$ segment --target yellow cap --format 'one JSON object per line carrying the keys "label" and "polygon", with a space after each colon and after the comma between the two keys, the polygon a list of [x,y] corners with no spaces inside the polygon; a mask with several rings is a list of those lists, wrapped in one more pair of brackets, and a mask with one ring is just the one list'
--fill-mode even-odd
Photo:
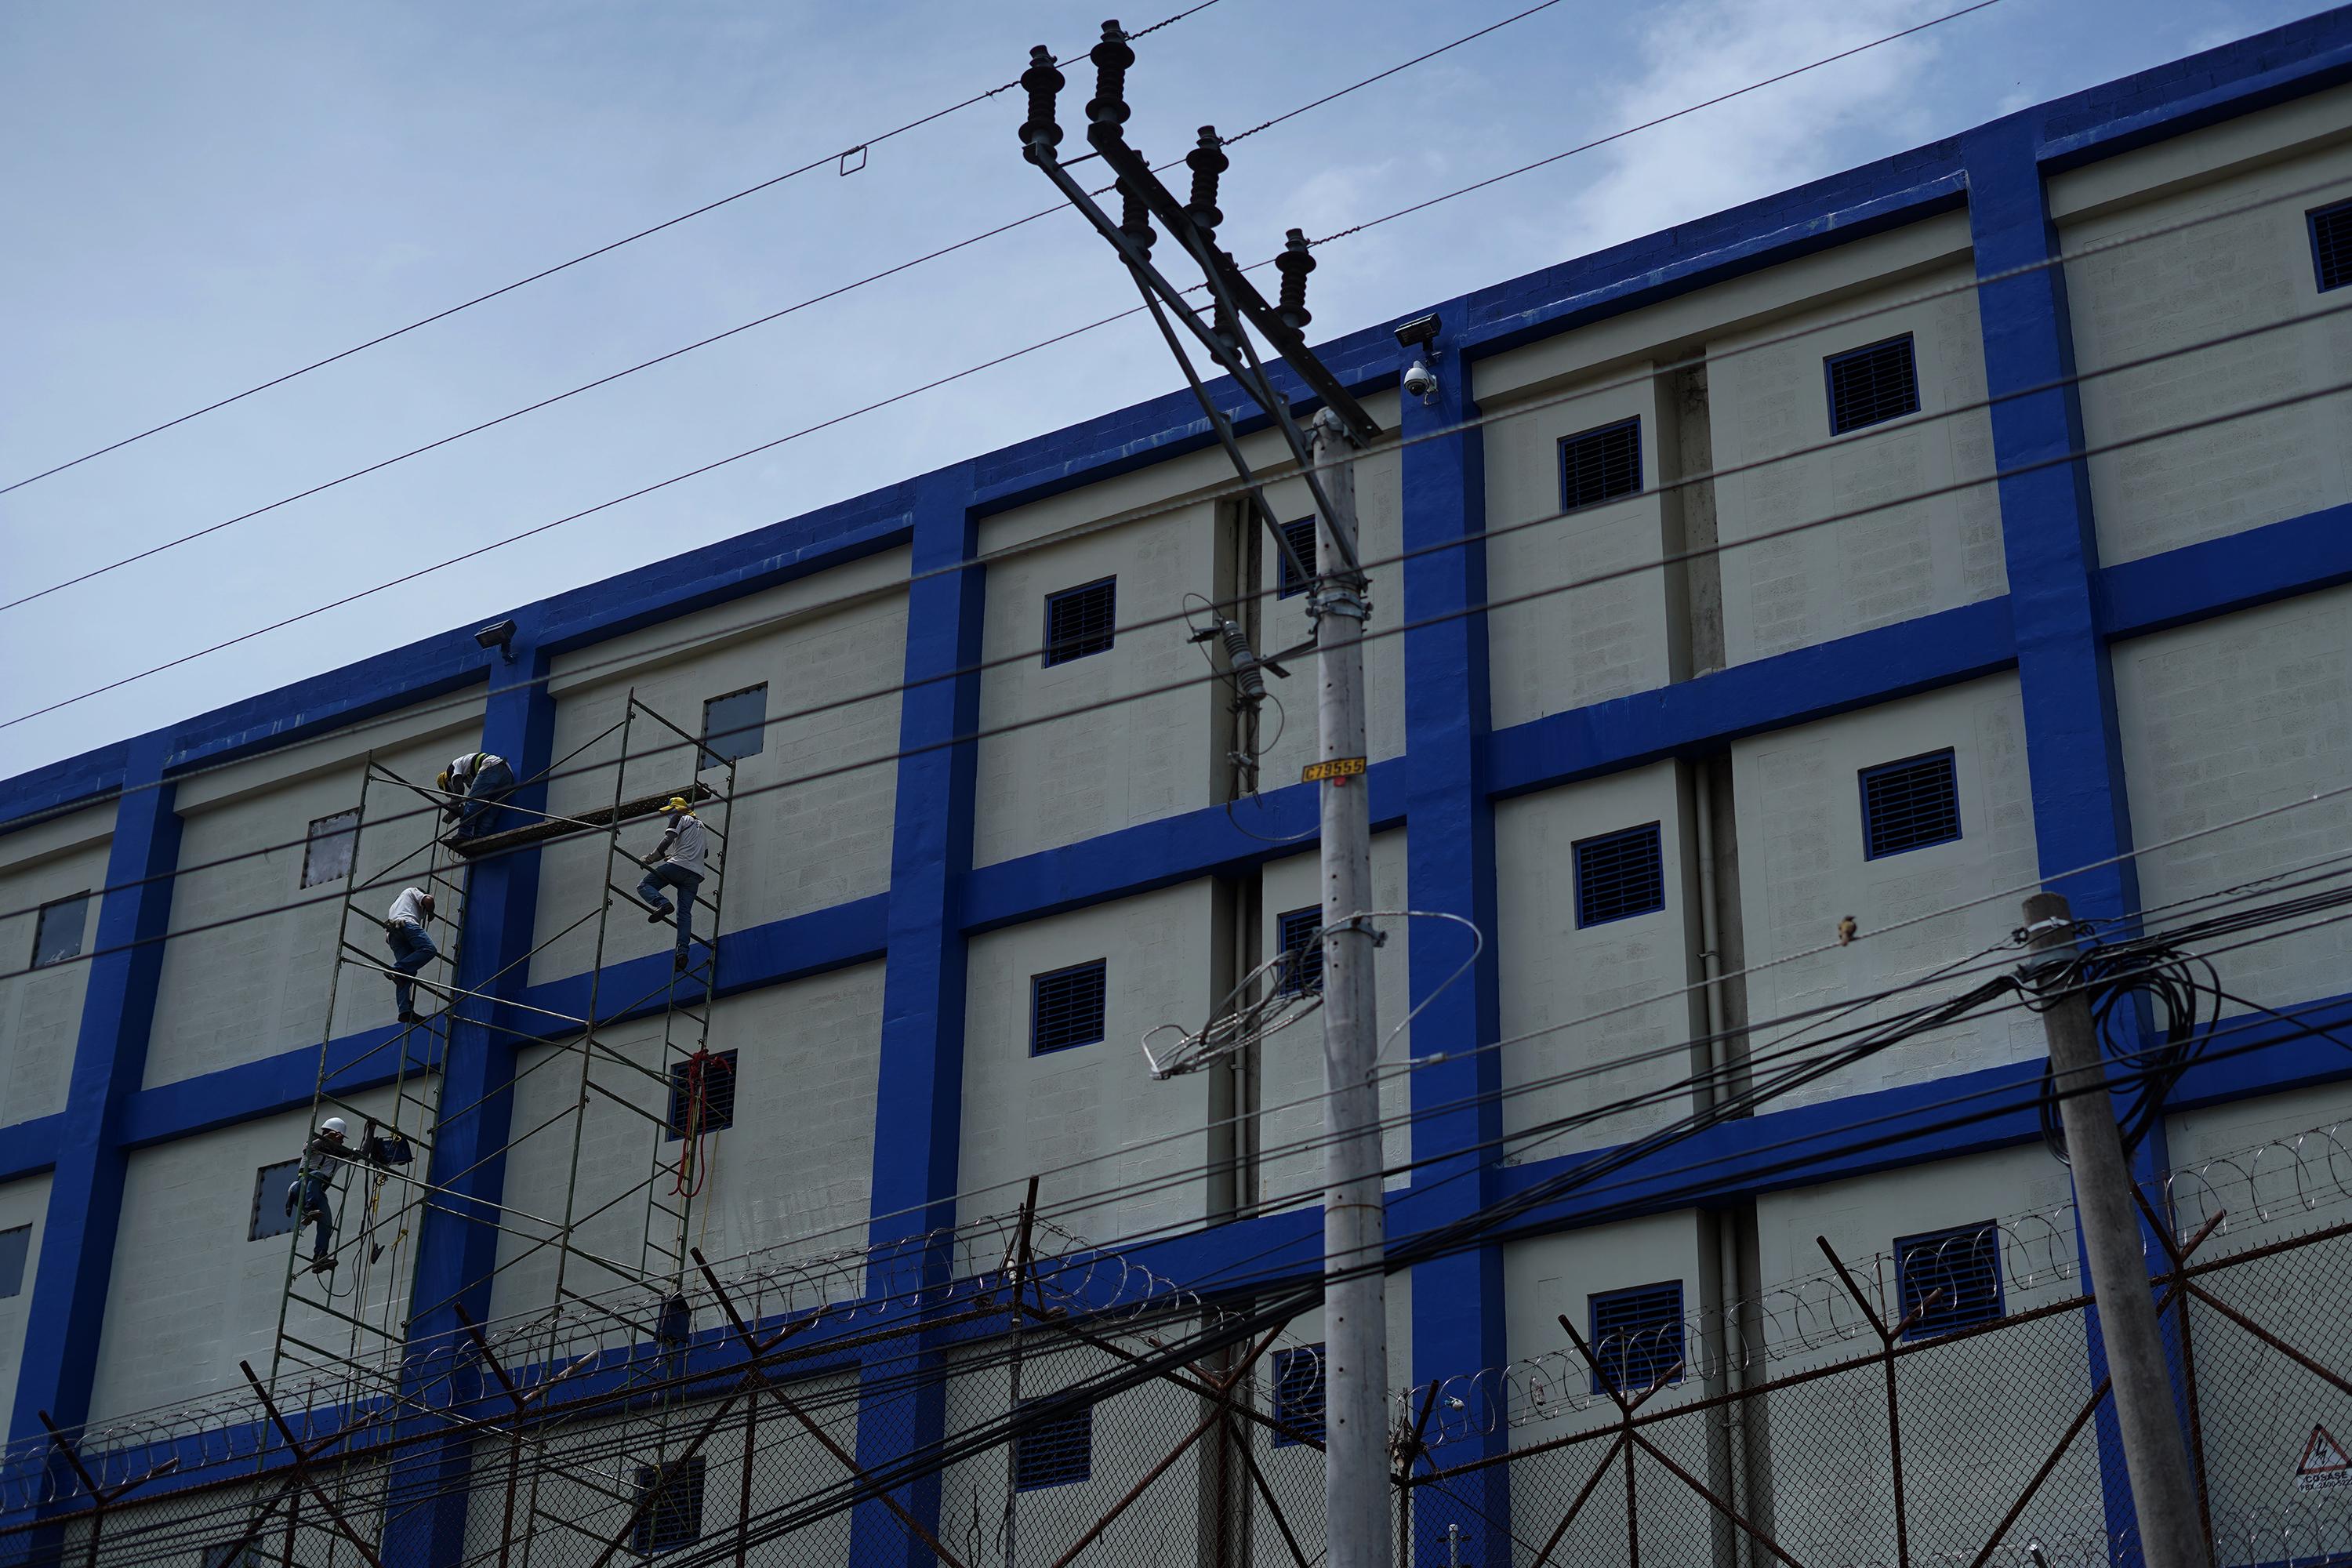
{"label": "yellow cap", "polygon": [[667,804],[667,809],[671,812],[684,812],[689,809],[688,801],[682,796],[673,796]]}
{"label": "yellow cap", "polygon": [[436,782],[436,787],[445,791],[448,788],[450,782],[450,774],[446,769],[437,773]]}

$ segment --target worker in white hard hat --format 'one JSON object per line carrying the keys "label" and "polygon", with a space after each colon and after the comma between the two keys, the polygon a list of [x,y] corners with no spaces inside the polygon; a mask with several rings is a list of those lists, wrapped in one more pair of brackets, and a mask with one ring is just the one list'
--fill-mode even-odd
{"label": "worker in white hard hat", "polygon": [[469,752],[457,757],[436,779],[445,800],[444,817],[457,824],[453,838],[465,839],[485,835],[507,825],[499,804],[515,790],[516,780],[510,765],[502,758],[487,752]]}
{"label": "worker in white hard hat", "polygon": [[393,956],[392,972],[398,1022],[404,1025],[423,1023],[423,1016],[415,1011],[413,977],[438,954],[425,925],[435,917],[435,901],[431,891],[413,887],[404,888],[391,905],[383,922],[387,944]]}
{"label": "worker in white hard hat", "polygon": [[314,1272],[329,1272],[336,1266],[332,1252],[333,1222],[331,1202],[334,1164],[350,1162],[355,1154],[349,1142],[347,1125],[341,1116],[325,1117],[305,1147],[299,1169],[285,1197],[286,1213],[296,1215],[296,1229],[308,1223],[317,1226],[310,1268]]}
{"label": "worker in white hard hat", "polygon": [[[656,924],[675,916],[677,931],[674,968],[681,972],[688,966],[693,907],[706,868],[707,838],[705,827],[683,796],[673,796],[667,804],[667,829],[651,856],[639,862],[647,869],[636,890],[651,908],[650,921]],[[667,888],[678,889],[679,896],[675,910],[665,893]]]}

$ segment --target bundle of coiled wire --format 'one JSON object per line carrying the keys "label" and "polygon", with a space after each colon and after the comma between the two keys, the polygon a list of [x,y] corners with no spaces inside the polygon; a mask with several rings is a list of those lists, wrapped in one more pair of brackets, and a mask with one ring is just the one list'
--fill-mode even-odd
{"label": "bundle of coiled wire", "polygon": [[[2084,995],[2103,1058],[2121,1067],[2132,1087],[2117,1116],[2126,1154],[2137,1149],[2161,1119],[2168,1094],[2202,1049],[2219,1016],[2223,992],[2210,962],[2179,947],[2172,939],[2141,938],[2112,944],[2093,946],[2035,966],[2028,973],[2039,1012],[2078,992]],[[2038,1110],[2044,1142],[2058,1161],[2069,1161],[2053,1072],[2045,1058]]]}

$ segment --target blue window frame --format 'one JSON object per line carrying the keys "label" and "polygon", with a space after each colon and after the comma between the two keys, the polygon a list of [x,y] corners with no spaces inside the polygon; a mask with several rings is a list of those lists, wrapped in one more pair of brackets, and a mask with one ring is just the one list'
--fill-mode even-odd
{"label": "blue window frame", "polygon": [[1590,1343],[1598,1366],[1592,1392],[1604,1394],[1612,1387],[1628,1397],[1643,1394],[1662,1380],[1681,1383],[1685,1358],[1685,1327],[1682,1281],[1673,1280],[1593,1295],[1589,1298]]}
{"label": "blue window frame", "polygon": [[1913,338],[1907,334],[1828,357],[1824,360],[1832,434],[1842,434],[1916,413],[1920,409]]}
{"label": "blue window frame", "polygon": [[[1088,1405],[1021,1431],[1014,1440],[1015,1490],[1026,1491],[1087,1481],[1091,1476],[1092,1406]],[[1043,1403],[1043,1399],[1024,1401],[1024,1405]]]}
{"label": "blue window frame", "polygon": [[[1317,570],[1318,531],[1316,517],[1310,516],[1281,524],[1282,534],[1311,576]],[[1278,598],[1287,598],[1304,593],[1309,585],[1309,578],[1301,578],[1293,571],[1288,555],[1277,553]]]}
{"label": "blue window frame", "polygon": [[1948,749],[1860,771],[1865,858],[1874,859],[1962,838],[1962,827],[1957,795],[1955,752]]}
{"label": "blue window frame", "polygon": [[41,906],[37,913],[31,967],[41,967],[65,962],[80,954],[90,894],[87,891]]}
{"label": "blue window frame", "polygon": [[1281,913],[1277,918],[1279,952],[1291,961],[1281,969],[1277,994],[1318,994],[1322,988],[1324,954],[1318,937],[1322,923],[1322,911],[1318,906]]}
{"label": "blue window frame", "polygon": [[29,1224],[0,1231],[0,1299],[11,1298],[20,1294],[23,1289],[26,1267],[28,1259],[31,1227]]}
{"label": "blue window frame", "polygon": [[1033,976],[1032,1056],[1041,1056],[1101,1042],[1105,1037],[1106,961],[1098,959],[1090,963]]}
{"label": "blue window frame", "polygon": [[1559,442],[1562,510],[1571,511],[1640,493],[1643,488],[1639,417],[1635,417],[1562,437]]}
{"label": "blue window frame", "polygon": [[635,1467],[635,1481],[640,1508],[632,1529],[632,1545],[636,1554],[644,1556],[689,1544],[702,1538],[706,1460],[698,1454],[659,1466],[643,1465]]}
{"label": "blue window frame", "polygon": [[1906,1341],[1930,1338],[2000,1319],[2004,1313],[1998,1225],[1988,1221],[1896,1239],[1898,1306],[1903,1318],[1919,1314],[1904,1334]]}
{"label": "blue window frame", "polygon": [[257,1240],[284,1235],[299,1226],[299,1213],[289,1213],[286,1206],[288,1193],[299,1174],[301,1161],[295,1159],[266,1165],[257,1170],[248,1240]]}
{"label": "blue window frame", "polygon": [[703,721],[704,768],[719,766],[725,762],[760,753],[765,745],[767,684],[761,684],[705,700]]}
{"label": "blue window frame", "polygon": [[1660,824],[1653,823],[1579,841],[1573,845],[1578,927],[1583,928],[1658,911],[1664,908]]}
{"label": "blue window frame", "polygon": [[1051,667],[1109,650],[1114,645],[1116,605],[1116,578],[1110,577],[1047,595],[1044,665]]}
{"label": "blue window frame", "polygon": [[1318,1344],[1278,1351],[1274,1358],[1273,1420],[1290,1430],[1273,1434],[1272,1447],[1298,1446],[1310,1439],[1320,1443],[1327,1437],[1325,1345]]}
{"label": "blue window frame", "polygon": [[2307,219],[2313,251],[2317,289],[2322,292],[2352,285],[2352,200],[2310,211]]}
{"label": "blue window frame", "polygon": [[[738,1050],[732,1049],[707,1054],[701,1075],[701,1100],[698,1132],[707,1134],[731,1127],[736,1097]],[[676,1141],[687,1132],[689,1092],[693,1086],[694,1065],[691,1059],[670,1064],[668,1071],[669,1090],[666,1141]]]}

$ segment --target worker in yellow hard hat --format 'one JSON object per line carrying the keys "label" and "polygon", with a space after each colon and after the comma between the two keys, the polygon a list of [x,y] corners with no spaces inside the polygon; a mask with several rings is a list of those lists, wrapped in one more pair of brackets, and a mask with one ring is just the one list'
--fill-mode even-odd
{"label": "worker in yellow hard hat", "polygon": [[[651,910],[649,920],[656,924],[675,916],[677,931],[674,968],[681,973],[688,967],[694,905],[706,868],[707,837],[705,827],[684,796],[674,796],[667,802],[667,829],[651,856],[639,862],[647,869],[636,890]],[[669,887],[680,890],[675,910],[665,892]]]}

